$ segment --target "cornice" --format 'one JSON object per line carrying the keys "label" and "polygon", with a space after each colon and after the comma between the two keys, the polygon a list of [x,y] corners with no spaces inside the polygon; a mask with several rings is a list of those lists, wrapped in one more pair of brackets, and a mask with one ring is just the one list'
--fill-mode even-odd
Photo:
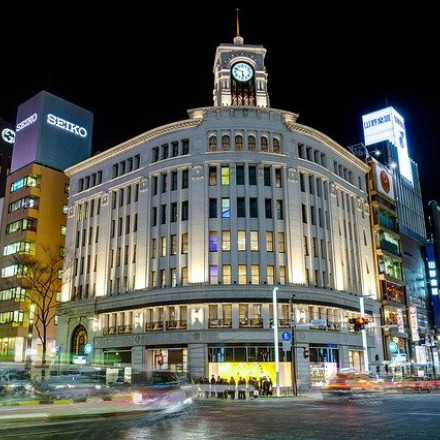
{"label": "cornice", "polygon": [[99,164],[108,160],[113,157],[117,157],[124,152],[132,149],[144,143],[162,135],[176,131],[196,127],[200,125],[202,121],[200,118],[192,118],[194,119],[180,121],[155,128],[113,147],[86,160],[66,169],[65,174],[70,177],[74,174],[80,171]]}

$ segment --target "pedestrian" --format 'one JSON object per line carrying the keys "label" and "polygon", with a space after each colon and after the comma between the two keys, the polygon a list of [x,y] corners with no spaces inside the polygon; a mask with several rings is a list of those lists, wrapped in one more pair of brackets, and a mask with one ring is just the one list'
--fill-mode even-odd
{"label": "pedestrian", "polygon": [[211,388],[210,386],[211,390],[211,397],[215,397],[215,392],[216,380],[214,375],[213,373],[210,380]]}
{"label": "pedestrian", "polygon": [[229,393],[232,400],[236,399],[235,398],[236,386],[236,382],[234,378],[234,377],[231,376],[229,383]]}

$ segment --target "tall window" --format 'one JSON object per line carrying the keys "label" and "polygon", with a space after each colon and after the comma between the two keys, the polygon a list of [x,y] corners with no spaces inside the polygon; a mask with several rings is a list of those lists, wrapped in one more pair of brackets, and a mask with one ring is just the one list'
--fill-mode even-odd
{"label": "tall window", "polygon": [[267,186],[271,186],[271,168],[269,167],[264,167],[264,185]]}
{"label": "tall window", "polygon": [[271,219],[272,217],[272,199],[265,199],[265,218]]}
{"label": "tall window", "polygon": [[250,198],[249,202],[250,206],[250,217],[253,218],[258,218],[258,211],[257,198]]}
{"label": "tall window", "polygon": [[182,267],[181,274],[181,282],[183,286],[188,285],[188,268],[186,267]]}
{"label": "tall window", "polygon": [[217,167],[215,166],[210,166],[209,169],[209,184],[210,186],[214,186],[217,185]]}
{"label": "tall window", "polygon": [[209,234],[209,251],[212,252],[217,252],[217,231],[210,231]]}
{"label": "tall window", "polygon": [[210,137],[209,135],[208,146],[208,150],[211,151],[216,151],[217,147],[217,138],[215,135],[211,135]]}
{"label": "tall window", "polygon": [[223,265],[222,268],[222,275],[223,279],[222,280],[223,284],[230,285],[231,283],[231,265]]}
{"label": "tall window", "polygon": [[246,265],[238,265],[238,284],[247,284]]}
{"label": "tall window", "polygon": [[237,217],[241,218],[246,217],[245,200],[245,198],[240,197],[238,198],[237,199]]}
{"label": "tall window", "polygon": [[267,268],[267,284],[272,285],[273,285],[275,280],[274,279],[274,266],[272,265],[268,265]]}
{"label": "tall window", "polygon": [[222,231],[222,251],[230,251],[231,249],[231,232],[228,230],[224,231]]}
{"label": "tall window", "polygon": [[273,232],[271,231],[266,231],[266,251],[269,252],[273,252]]}
{"label": "tall window", "polygon": [[244,165],[237,165],[236,168],[236,184],[239,185],[244,185],[245,183],[245,170]]}
{"label": "tall window", "polygon": [[164,236],[162,237],[161,238],[161,255],[162,257],[167,255],[167,238],[168,237]]}
{"label": "tall window", "polygon": [[171,255],[176,255],[177,253],[177,236],[178,235],[174,234],[170,236],[171,244]]}
{"label": "tall window", "polygon": [[249,174],[249,185],[256,185],[257,183],[257,169],[256,165],[249,165],[249,170],[248,168]]}
{"label": "tall window", "polygon": [[235,138],[235,149],[239,151],[242,150],[243,146],[243,136],[241,135],[236,135]]}
{"label": "tall window", "polygon": [[277,188],[281,188],[282,186],[282,180],[281,169],[277,168],[275,170],[275,184]]}
{"label": "tall window", "polygon": [[259,250],[258,235],[258,231],[250,231],[250,250],[253,251],[257,251]]}
{"label": "tall window", "polygon": [[222,149],[225,150],[229,150],[230,148],[230,139],[229,135],[223,135],[222,138]]}
{"label": "tall window", "polygon": [[222,198],[222,218],[229,218],[231,217],[230,202],[230,198]]}
{"label": "tall window", "polygon": [[217,218],[217,199],[211,198],[209,200],[209,218]]}
{"label": "tall window", "polygon": [[210,265],[209,268],[209,283],[212,284],[218,284],[218,269],[217,265]]}
{"label": "tall window", "polygon": [[186,169],[182,171],[182,189],[187,189],[189,185],[189,173],[188,169]]}
{"label": "tall window", "polygon": [[182,249],[181,253],[183,254],[187,254],[188,252],[188,233],[183,233],[182,236]]}
{"label": "tall window", "polygon": [[279,271],[279,281],[281,285],[285,285],[286,283],[286,267],[284,266],[280,266]]}
{"label": "tall window", "polygon": [[249,136],[248,137],[248,150],[251,151],[255,151],[256,149],[256,140],[255,136],[251,135]]}
{"label": "tall window", "polygon": [[285,241],[284,234],[283,232],[279,232],[278,235],[278,250],[280,253],[284,253],[285,251]]}
{"label": "tall window", "polygon": [[283,201],[281,200],[276,200],[276,201],[277,219],[282,220],[283,218]]}
{"label": "tall window", "polygon": [[237,233],[237,239],[238,251],[246,251],[246,231],[244,230],[238,230]]}
{"label": "tall window", "polygon": [[260,282],[260,269],[259,265],[253,265],[255,264],[251,265],[251,283],[254,284],[259,284]]}
{"label": "tall window", "polygon": [[221,168],[221,184],[224,185],[229,185],[230,183],[230,169],[228,165],[222,165]]}

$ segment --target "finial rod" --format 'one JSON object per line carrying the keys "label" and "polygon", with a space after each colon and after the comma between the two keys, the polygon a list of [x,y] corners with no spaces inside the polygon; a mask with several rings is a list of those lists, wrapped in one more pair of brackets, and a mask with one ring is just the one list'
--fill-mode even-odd
{"label": "finial rod", "polygon": [[237,34],[238,38],[240,36],[239,23],[239,8],[237,8],[236,11],[236,22]]}

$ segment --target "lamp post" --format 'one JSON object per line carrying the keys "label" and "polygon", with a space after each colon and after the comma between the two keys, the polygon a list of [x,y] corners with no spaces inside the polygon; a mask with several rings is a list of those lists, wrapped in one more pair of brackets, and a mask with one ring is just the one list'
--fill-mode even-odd
{"label": "lamp post", "polygon": [[296,340],[295,336],[296,326],[295,315],[293,307],[295,295],[293,293],[289,302],[290,321],[292,342],[291,345],[292,372],[292,385],[294,397],[298,395],[297,379],[296,358]]}
{"label": "lamp post", "polygon": [[[368,349],[367,344],[366,330],[364,326],[361,330],[362,341],[363,351],[364,369],[366,373],[370,373],[369,372]],[[359,299],[360,303],[360,317],[365,318],[364,297],[360,295]]]}
{"label": "lamp post", "polygon": [[279,354],[278,331],[278,324],[277,301],[277,293],[278,287],[274,287],[272,292],[273,298],[273,315],[274,343],[275,359],[276,381],[276,396],[280,398],[279,368]]}

